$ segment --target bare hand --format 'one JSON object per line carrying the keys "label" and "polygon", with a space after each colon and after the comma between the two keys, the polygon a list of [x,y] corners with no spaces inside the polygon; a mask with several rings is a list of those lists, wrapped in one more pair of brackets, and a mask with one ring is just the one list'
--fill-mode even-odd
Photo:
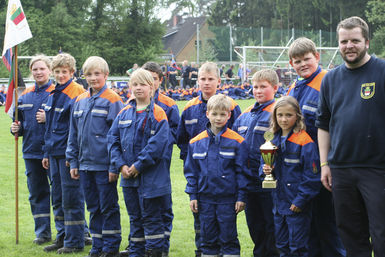
{"label": "bare hand", "polygon": [[263,166],[263,170],[264,174],[269,175],[272,173],[272,169],[269,165],[265,164]]}
{"label": "bare hand", "polygon": [[296,213],[298,213],[302,211],[301,209],[293,204],[292,204],[290,208],[290,210]]}
{"label": "bare hand", "polygon": [[130,168],[126,165],[123,165],[120,170],[121,174],[122,174],[123,178],[127,179],[130,178],[129,169]]}
{"label": "bare hand", "polygon": [[74,169],[70,169],[71,178],[77,180],[81,177],[80,176],[77,168],[72,168]]}
{"label": "bare hand", "polygon": [[328,165],[324,165],[326,166],[321,167],[321,181],[324,187],[331,192],[332,190],[332,177],[330,167]]}
{"label": "bare hand", "polygon": [[65,163],[66,167],[70,167],[70,164],[67,160]]}
{"label": "bare hand", "polygon": [[191,200],[190,203],[190,208],[192,212],[197,213],[198,213],[198,201],[196,200]]}
{"label": "bare hand", "polygon": [[113,182],[117,181],[119,176],[120,175],[110,172],[109,173],[109,181],[110,183]]}
{"label": "bare hand", "polygon": [[12,122],[11,127],[11,131],[12,133],[16,133],[19,132],[20,128],[20,121],[14,121],[16,122]]}
{"label": "bare hand", "polygon": [[47,170],[49,169],[49,159],[47,158],[43,158],[42,163],[43,168]]}
{"label": "bare hand", "polygon": [[140,173],[133,164],[132,166],[131,164],[131,168],[130,166],[129,171],[130,177],[132,177],[136,178],[139,174]]}
{"label": "bare hand", "polygon": [[237,201],[235,205],[235,210],[237,214],[241,212],[245,209],[246,204],[244,202],[238,201]]}
{"label": "bare hand", "polygon": [[36,119],[38,123],[45,123],[46,119],[45,115],[45,111],[43,109],[39,109],[37,113],[36,114]]}

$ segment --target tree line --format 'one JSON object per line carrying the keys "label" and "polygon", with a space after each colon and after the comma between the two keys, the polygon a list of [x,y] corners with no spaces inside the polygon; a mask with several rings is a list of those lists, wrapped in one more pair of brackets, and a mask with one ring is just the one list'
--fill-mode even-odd
{"label": "tree line", "polygon": [[[22,4],[32,32],[33,38],[22,44],[19,55],[33,55],[37,53],[44,53],[48,55],[55,55],[60,51],[71,53],[78,62],[79,67],[89,55],[101,55],[108,61],[112,74],[117,75],[122,74],[135,63],[141,64],[148,60],[154,60],[163,52],[162,37],[165,32],[165,26],[157,16],[159,8],[167,8],[173,14],[180,14],[187,11],[189,15],[196,16],[206,15],[210,25],[221,27],[230,25],[240,28],[257,28],[261,27],[281,30],[294,28],[305,31],[316,31],[320,30],[334,32],[339,21],[344,18],[355,15],[362,17],[369,22],[372,36],[371,51],[385,58],[385,15],[385,2],[381,0],[232,0],[163,0],[159,1],[151,0],[21,0]],[[8,0],[0,0],[0,39],[3,39],[7,6]],[[256,41],[248,34],[243,38],[237,38],[245,44]],[[0,77],[8,77],[3,64],[0,70]],[[214,48],[223,48],[227,49],[218,42],[214,42]],[[27,70],[27,63],[21,62],[21,70]]]}

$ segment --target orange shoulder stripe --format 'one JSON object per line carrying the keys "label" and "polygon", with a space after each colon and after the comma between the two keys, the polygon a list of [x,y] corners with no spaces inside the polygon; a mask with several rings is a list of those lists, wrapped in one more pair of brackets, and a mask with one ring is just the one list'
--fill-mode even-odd
{"label": "orange shoulder stripe", "polygon": [[84,92],[85,92],[85,90],[82,86],[77,83],[73,81],[62,91],[62,92],[72,99],[73,99],[78,96]]}
{"label": "orange shoulder stripe", "polygon": [[201,103],[202,103],[199,98],[200,97],[196,97],[194,98],[187,103],[184,109],[185,110],[192,106],[197,105]]}
{"label": "orange shoulder stripe", "polygon": [[290,86],[286,94],[287,95],[289,95],[290,91],[295,87],[295,82],[293,82]]}
{"label": "orange shoulder stripe", "polygon": [[163,120],[167,120],[167,117],[163,109],[159,106],[155,104],[154,105],[154,115],[155,119],[159,122]]}
{"label": "orange shoulder stripe", "polygon": [[171,98],[165,95],[161,94],[159,94],[159,101],[163,103],[169,107],[171,107],[177,104],[176,103],[172,98]]}
{"label": "orange shoulder stripe", "polygon": [[87,91],[83,93],[77,97],[76,102],[77,102],[83,99],[90,97],[89,91]]}
{"label": "orange shoulder stripe", "polygon": [[288,140],[289,141],[297,144],[303,146],[309,143],[313,142],[313,141],[309,135],[307,134],[305,130],[303,130],[297,133],[293,133]]}
{"label": "orange shoulder stripe", "polygon": [[120,96],[115,92],[111,89],[107,88],[100,96],[100,97],[108,100],[112,103],[114,103],[120,101],[122,102],[122,100]]}
{"label": "orange shoulder stripe", "polygon": [[272,113],[274,108],[275,102],[272,103],[264,108],[263,111],[266,111]]}
{"label": "orange shoulder stripe", "polygon": [[190,144],[194,143],[195,142],[208,137],[208,135],[207,130],[205,130],[190,140]]}
{"label": "orange shoulder stripe", "polygon": [[33,86],[27,88],[22,92],[21,96],[31,92],[35,90],[35,86],[37,85],[33,85]]}
{"label": "orange shoulder stripe", "polygon": [[323,78],[326,74],[327,72],[326,70],[322,70],[308,85],[308,86],[317,90],[318,91],[320,91],[321,83]]}
{"label": "orange shoulder stripe", "polygon": [[222,135],[222,137],[223,137],[235,140],[239,143],[242,143],[244,140],[244,138],[234,131],[228,128],[227,129]]}
{"label": "orange shoulder stripe", "polygon": [[123,108],[122,108],[118,114],[122,113],[122,112],[131,108],[133,107],[131,105],[127,105]]}
{"label": "orange shoulder stripe", "polygon": [[55,85],[53,84],[51,84],[46,90],[46,92],[51,92],[55,89]]}

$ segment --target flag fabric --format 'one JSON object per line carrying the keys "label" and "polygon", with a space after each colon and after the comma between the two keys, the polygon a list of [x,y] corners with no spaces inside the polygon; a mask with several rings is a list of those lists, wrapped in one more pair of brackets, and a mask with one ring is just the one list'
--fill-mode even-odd
{"label": "flag fabric", "polygon": [[13,113],[15,108],[15,104],[13,100],[15,99],[15,90],[14,69],[14,62],[12,62],[11,68],[10,75],[6,97],[5,107],[5,111],[12,119],[13,117]]}
{"label": "flag fabric", "polygon": [[6,67],[9,72],[11,71],[12,57],[12,47],[11,49],[7,49],[5,54],[4,54],[2,58],[4,63]]}
{"label": "flag fabric", "polygon": [[5,25],[5,29],[4,44],[3,49],[2,56],[5,56],[7,50],[33,37],[29,27],[28,23],[21,5],[20,0],[9,0]]}
{"label": "flag fabric", "polygon": [[[5,111],[11,118],[13,115],[15,103],[15,77],[14,60],[18,56],[14,56],[12,48],[25,41],[33,37],[32,35],[26,18],[23,9],[21,5],[20,0],[9,0],[8,5],[5,26],[4,46],[3,47],[2,58],[5,65],[10,72],[10,76],[6,98]],[[20,72],[17,72],[18,80],[18,86],[24,83]]]}

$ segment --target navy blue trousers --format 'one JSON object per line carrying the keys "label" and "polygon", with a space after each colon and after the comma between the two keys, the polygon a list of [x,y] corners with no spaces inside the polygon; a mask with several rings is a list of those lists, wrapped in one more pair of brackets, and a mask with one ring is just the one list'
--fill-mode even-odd
{"label": "navy blue trousers", "polygon": [[90,213],[90,218],[89,229],[91,233],[93,243],[90,253],[111,252],[118,251],[120,246],[121,238],[120,213],[118,201],[117,182],[109,182],[109,171],[80,171],[80,178],[87,205],[87,209]]}
{"label": "navy blue trousers", "polygon": [[74,248],[84,248],[84,243],[85,220],[84,217],[84,196],[81,187],[80,180],[75,180],[71,178],[69,169],[66,165],[66,161],[64,157],[56,157],[50,156],[49,159],[51,179],[51,190],[53,210],[55,217],[55,225],[58,232],[56,237],[64,237],[64,246]]}
{"label": "navy blue trousers", "polygon": [[248,195],[245,212],[249,233],[254,244],[253,253],[254,257],[278,257],[279,255],[278,251],[275,245],[274,224],[274,218],[272,210],[273,206],[273,202],[271,192],[249,192]]}
{"label": "navy blue trousers", "polygon": [[203,255],[217,255],[222,254],[223,256],[230,255],[240,256],[240,245],[237,236],[237,232],[235,207],[235,203],[221,204],[206,203],[201,201],[198,204],[201,228],[202,250]]}
{"label": "navy blue trousers", "polygon": [[34,219],[35,227],[35,234],[37,238],[51,238],[50,213],[50,192],[49,175],[48,171],[43,168],[41,159],[24,159],[26,169],[25,173],[27,177],[27,184],[29,191],[29,200],[32,214]]}

